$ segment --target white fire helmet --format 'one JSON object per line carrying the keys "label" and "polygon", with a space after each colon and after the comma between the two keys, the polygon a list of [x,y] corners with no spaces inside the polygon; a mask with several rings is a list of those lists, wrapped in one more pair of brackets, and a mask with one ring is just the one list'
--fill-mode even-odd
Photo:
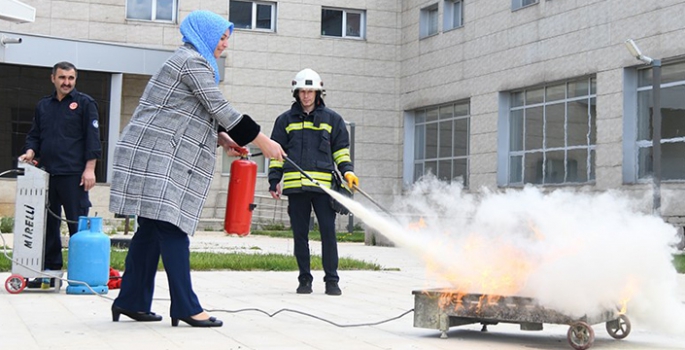
{"label": "white fire helmet", "polygon": [[297,73],[295,77],[292,81],[291,92],[295,93],[299,89],[309,89],[317,91],[324,91],[323,86],[323,82],[320,77],[318,73],[311,69],[307,68]]}

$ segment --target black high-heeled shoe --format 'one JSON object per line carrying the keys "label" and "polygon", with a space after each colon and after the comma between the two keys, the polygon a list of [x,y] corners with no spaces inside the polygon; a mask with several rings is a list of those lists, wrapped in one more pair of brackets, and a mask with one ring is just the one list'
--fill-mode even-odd
{"label": "black high-heeled shoe", "polygon": [[222,321],[217,319],[214,317],[210,317],[204,320],[197,320],[190,317],[184,318],[172,318],[171,321],[172,326],[175,327],[179,325],[179,320],[184,322],[193,327],[220,327],[224,324]]}
{"label": "black high-heeled shoe", "polygon": [[154,322],[162,320],[162,316],[156,314],[152,312],[145,313],[143,312],[136,312],[123,309],[113,304],[111,308],[113,322],[118,322],[121,314],[123,314],[136,321],[143,322]]}

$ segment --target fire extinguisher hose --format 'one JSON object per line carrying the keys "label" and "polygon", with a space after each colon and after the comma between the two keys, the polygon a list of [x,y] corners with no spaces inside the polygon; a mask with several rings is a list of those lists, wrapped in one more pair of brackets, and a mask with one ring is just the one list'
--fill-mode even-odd
{"label": "fire extinguisher hose", "polygon": [[[354,184],[353,188],[360,193],[370,201],[386,213],[393,217],[395,216],[388,210],[375,200],[367,193],[358,186]],[[304,176],[313,183],[318,186],[323,188],[319,182],[315,180],[308,174],[298,165],[293,161],[287,157],[284,157],[284,160],[288,162],[293,166]]]}
{"label": "fire extinguisher hose", "polygon": [[353,188],[360,193],[370,201],[382,210],[387,214],[388,214],[392,217],[394,217],[394,215],[388,210],[371,197],[369,194],[362,190],[359,186],[353,184]]}

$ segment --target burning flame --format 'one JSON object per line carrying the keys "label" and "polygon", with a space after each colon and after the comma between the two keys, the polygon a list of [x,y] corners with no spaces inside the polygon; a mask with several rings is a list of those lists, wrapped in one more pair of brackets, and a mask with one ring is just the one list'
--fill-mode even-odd
{"label": "burning flame", "polygon": [[[474,233],[463,240],[460,245],[450,250],[457,253],[456,261],[468,261],[470,264],[455,264],[447,267],[436,255],[424,256],[428,272],[448,282],[454,289],[444,292],[439,304],[445,306],[451,305],[456,309],[463,307],[463,297],[468,294],[481,294],[475,307],[479,309],[490,304],[496,304],[504,296],[511,296],[520,295],[525,286],[530,275],[541,264],[540,257],[531,256],[524,250],[503,238],[492,238]],[[545,237],[535,225],[529,221],[528,226],[532,233],[530,237],[531,241],[544,241]],[[417,223],[412,223],[411,227],[426,227],[422,219]],[[435,242],[436,246],[443,243]]]}
{"label": "burning flame", "polygon": [[420,217],[418,222],[412,222],[408,224],[408,228],[411,230],[417,231],[423,228],[427,227],[427,226],[423,218],[424,217]]}
{"label": "burning flame", "polygon": [[620,304],[621,306],[619,310],[619,314],[624,315],[627,311],[627,305],[628,303],[636,292],[638,288],[638,282],[635,278],[631,278],[628,282],[621,294],[622,296],[620,300]]}
{"label": "burning flame", "polygon": [[[524,288],[528,277],[535,266],[531,258],[526,256],[523,251],[505,242],[487,239],[473,233],[463,243],[460,247],[450,247],[449,251],[455,251],[459,255],[455,261],[469,261],[468,267],[463,264],[445,265],[444,260],[440,261],[439,253],[424,256],[428,272],[449,283],[453,288],[441,293],[438,305],[442,308],[452,308],[456,311],[461,308],[474,308],[478,313],[484,307],[498,303],[503,296],[516,295]],[[464,296],[474,293],[480,294],[478,300],[469,298],[468,305],[465,305]]]}
{"label": "burning flame", "polygon": [[[512,246],[504,245],[500,242],[488,240],[472,235],[461,248],[459,259],[474,262],[468,266],[452,266],[448,271],[440,270],[437,263],[428,264],[429,271],[445,279],[461,293],[471,293],[475,292],[487,295],[516,295],[525,285],[527,278],[534,267],[533,263],[519,250]],[[496,249],[493,255],[492,248]]]}

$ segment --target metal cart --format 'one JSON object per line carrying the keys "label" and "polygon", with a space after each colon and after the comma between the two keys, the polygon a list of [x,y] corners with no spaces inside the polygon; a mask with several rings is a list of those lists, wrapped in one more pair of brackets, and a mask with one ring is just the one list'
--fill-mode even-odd
{"label": "metal cart", "polygon": [[498,296],[478,294],[465,294],[443,289],[413,290],[415,296],[414,327],[437,329],[441,331],[441,338],[447,338],[447,330],[453,326],[478,323],[483,325],[482,331],[487,331],[487,325],[495,325],[501,322],[519,324],[522,330],[543,330],[543,323],[562,324],[569,325],[567,339],[572,348],[579,350],[584,350],[591,347],[595,339],[594,331],[590,325],[606,322],[606,328],[610,336],[616,339],[622,339],[628,336],[631,330],[631,325],[629,319],[618,311],[606,310],[596,315],[587,315],[580,318],[573,318],[554,310],[547,309],[541,306],[532,298],[513,296]]}
{"label": "metal cart", "polygon": [[14,294],[19,293],[26,288],[26,279],[53,276],[55,281],[53,291],[60,292],[62,271],[43,270],[43,266],[45,243],[45,234],[47,214],[46,206],[48,197],[49,175],[48,173],[30,164],[19,162],[20,171],[17,178],[15,213],[13,243],[13,254],[12,273],[5,282],[5,287],[8,292]]}

